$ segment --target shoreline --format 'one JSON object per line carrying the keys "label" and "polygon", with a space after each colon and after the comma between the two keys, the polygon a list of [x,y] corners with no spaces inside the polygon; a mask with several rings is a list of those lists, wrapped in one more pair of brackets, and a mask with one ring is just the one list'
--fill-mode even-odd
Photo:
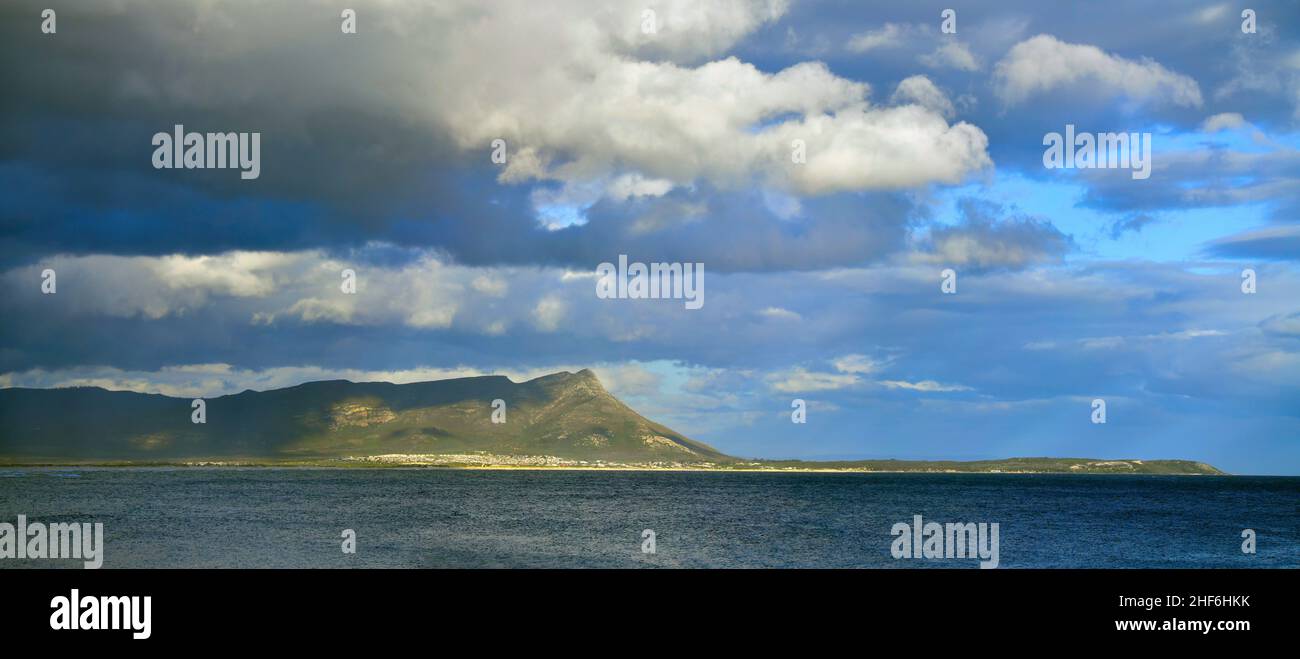
{"label": "shoreline", "polygon": [[1236,476],[1244,474],[1185,472],[1154,472],[1079,470],[1072,471],[1054,470],[985,470],[832,468],[800,467],[661,467],[630,465],[611,466],[543,465],[461,465],[406,463],[378,464],[341,464],[328,462],[286,463],[122,463],[118,462],[98,463],[0,463],[0,469],[201,469],[260,469],[399,470],[498,471],[643,472],[684,473],[868,474],[1068,475],[1077,476]]}

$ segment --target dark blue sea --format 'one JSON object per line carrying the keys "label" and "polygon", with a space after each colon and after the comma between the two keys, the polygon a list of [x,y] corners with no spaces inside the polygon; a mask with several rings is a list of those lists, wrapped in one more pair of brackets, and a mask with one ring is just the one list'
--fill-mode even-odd
{"label": "dark blue sea", "polygon": [[[580,471],[472,471],[423,469],[153,468],[0,468],[0,522],[14,524],[19,513],[36,522],[103,522],[105,568],[272,567],[495,568],[658,567],[975,568],[975,559],[897,559],[891,554],[892,526],[921,514],[925,522],[998,523],[1001,568],[1193,568],[1300,567],[1300,478],[1172,476],[602,472]],[[81,566],[79,561],[0,559],[0,567]],[[356,554],[342,553],[342,530],[356,531]],[[1256,553],[1242,553],[1243,529],[1255,530]],[[655,553],[643,553],[643,530],[654,530]]]}

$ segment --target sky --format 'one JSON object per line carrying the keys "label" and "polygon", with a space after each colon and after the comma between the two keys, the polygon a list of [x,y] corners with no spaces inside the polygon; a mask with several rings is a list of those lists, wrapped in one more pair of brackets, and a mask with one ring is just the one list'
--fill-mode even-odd
{"label": "sky", "polygon": [[[88,386],[201,398],[327,379],[406,382],[489,373],[519,378],[591,367],[611,391],[646,416],[736,456],[776,458],[969,459],[1034,456],[1200,460],[1235,473],[1300,475],[1300,14],[1290,2],[1252,2],[1250,20],[1237,5],[1213,2],[807,2],[776,0],[334,2],[8,0],[0,11],[0,387]],[[153,136],[179,124],[188,131],[260,133],[260,176],[245,180],[236,169],[156,169]],[[704,305],[690,310],[681,300],[599,298],[597,267],[625,255],[633,262],[703,264]],[[1128,168],[1048,168],[1048,134],[1076,132],[1150,135],[1149,177]],[[792,422],[794,400],[806,402],[806,423]],[[356,293],[341,290],[343,270],[355,272]],[[344,32],[343,8],[355,10],[355,33]],[[55,271],[55,293],[42,292],[46,269]],[[55,10],[54,32],[44,30],[43,9]],[[1095,400],[1105,401],[1105,423],[1094,423]],[[951,269],[956,292],[940,288]]]}

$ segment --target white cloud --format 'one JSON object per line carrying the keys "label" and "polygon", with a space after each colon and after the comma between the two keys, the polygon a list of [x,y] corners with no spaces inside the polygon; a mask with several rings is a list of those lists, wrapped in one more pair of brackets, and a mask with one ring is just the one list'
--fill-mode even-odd
{"label": "white cloud", "polygon": [[788,393],[794,393],[833,390],[845,388],[857,384],[859,380],[856,375],[812,372],[800,367],[788,371],[772,374],[767,377],[768,384],[775,390]]}
{"label": "white cloud", "polygon": [[1203,338],[1211,338],[1227,336],[1228,332],[1221,330],[1194,329],[1189,329],[1141,335],[1123,336],[1108,336],[1086,337],[1061,342],[1055,341],[1038,341],[1026,343],[1023,348],[1027,350],[1055,350],[1074,345],[1083,350],[1111,350],[1131,347],[1144,349],[1154,343],[1172,341],[1184,341]]}
{"label": "white cloud", "polygon": [[1234,130],[1244,126],[1249,125],[1241,114],[1237,113],[1221,113],[1209,117],[1203,122],[1200,128],[1201,132],[1206,133],[1214,133],[1225,130]]}
{"label": "white cloud", "polygon": [[1094,46],[1062,42],[1051,35],[1039,35],[1015,45],[994,68],[995,92],[1007,106],[1018,104],[1032,96],[1082,84],[1090,85],[1088,93],[1122,94],[1133,100],[1187,107],[1200,107],[1203,101],[1199,87],[1193,78],[1170,71],[1150,58],[1135,61],[1109,54]]}
{"label": "white cloud", "polygon": [[948,266],[975,266],[981,268],[1012,267],[1024,267],[1053,259],[1058,255],[1038,242],[1025,241],[1025,234],[1017,235],[1009,232],[1005,236],[989,230],[952,231],[931,237],[930,251],[913,252],[907,256],[914,262]]}
{"label": "white cloud", "polygon": [[[438,102],[428,108],[465,151],[482,151],[493,139],[502,138],[510,145],[510,159],[500,178],[507,183],[538,179],[580,184],[603,179],[611,170],[630,177],[609,183],[605,193],[617,198],[640,194],[661,194],[670,187],[705,180],[724,187],[760,182],[809,194],[858,189],[892,188],[954,181],[988,164],[985,134],[971,125],[949,126],[938,113],[920,108],[906,115],[874,110],[867,105],[868,85],[835,75],[821,62],[804,62],[770,74],[732,56],[689,66],[685,55],[714,54],[783,10],[781,3],[677,3],[655,9],[664,27],[654,36],[638,31],[642,3],[630,2],[599,13],[579,5],[523,9],[481,5],[442,35],[444,45],[428,73],[438,91]],[[807,140],[808,166],[790,167],[791,139]],[[635,56],[644,49],[666,48],[670,58],[647,61]],[[790,117],[775,126],[764,123],[778,117]],[[540,75],[535,63],[550,63]]]}
{"label": "white cloud", "polygon": [[[501,22],[501,13],[508,16],[521,15],[514,20],[534,28],[543,25],[569,32],[571,36],[584,42],[611,38],[618,52],[645,49],[675,59],[690,59],[715,56],[731,47],[734,43],[763,24],[775,21],[785,14],[789,4],[788,0],[620,0],[601,3],[599,11],[594,11],[591,4],[582,0],[562,0],[539,6],[528,3],[527,11],[509,3],[500,9],[496,18]],[[643,12],[648,9],[654,11],[656,30],[648,35],[643,29]],[[471,16],[489,9],[482,3],[471,0],[465,4],[476,11]],[[557,26],[561,16],[574,23],[567,26]]]}
{"label": "white cloud", "polygon": [[649,179],[637,174],[625,174],[615,179],[607,188],[607,196],[615,200],[624,201],[630,198],[650,196],[656,197],[664,195],[673,188],[672,182],[664,179]]}
{"label": "white cloud", "polygon": [[980,69],[981,65],[978,58],[974,55],[966,44],[954,40],[949,41],[932,52],[920,57],[920,62],[932,68],[952,68],[964,71],[976,71]]}
{"label": "white cloud", "polygon": [[885,380],[877,383],[890,389],[899,389],[929,393],[952,392],[971,391],[971,388],[963,385],[942,384],[932,380],[925,380],[916,382],[912,382],[897,380]]}
{"label": "white cloud", "polygon": [[175,289],[200,289],[211,293],[238,296],[264,296],[272,290],[274,284],[266,274],[268,270],[281,266],[291,261],[292,257],[278,253],[238,251],[214,256],[195,256],[171,255],[149,262],[160,280]]}
{"label": "white cloud", "polygon": [[618,397],[632,396],[654,396],[659,393],[663,378],[658,374],[653,372],[636,362],[599,366],[592,369],[606,389]]}
{"label": "white cloud", "polygon": [[509,286],[505,279],[500,277],[487,275],[481,275],[474,278],[471,282],[471,287],[476,291],[492,297],[504,297],[508,291]]}
{"label": "white cloud", "polygon": [[940,89],[928,78],[922,75],[915,75],[901,80],[889,101],[894,104],[906,104],[911,103],[922,106],[950,119],[956,114],[956,108],[945,93]]}
{"label": "white cloud", "polygon": [[[306,323],[324,322],[343,323],[350,323],[353,319],[353,307],[348,300],[341,297],[327,300],[313,297],[299,300],[293,304],[285,311],[285,315],[294,316]],[[273,313],[257,317],[258,321],[264,321],[267,325],[274,322],[277,314]]]}
{"label": "white cloud", "polygon": [[[534,319],[528,310],[547,295],[577,287],[587,292],[586,277],[576,273],[567,278],[564,271],[527,268],[485,268],[448,265],[432,252],[411,251],[412,260],[400,266],[369,265],[363,249],[355,262],[316,250],[293,252],[260,253],[232,252],[200,257],[169,255],[156,257],[82,256],[47,257],[39,266],[23,266],[0,274],[0,283],[28,293],[27,281],[41,281],[40,271],[46,267],[56,271],[61,312],[125,318],[141,316],[152,319],[183,316],[214,307],[224,315],[264,326],[296,322],[373,326],[400,325],[423,329],[450,329],[464,313],[466,330],[498,334],[515,323]],[[342,270],[355,270],[357,286],[355,295],[340,290]],[[544,327],[562,310],[552,302],[544,306],[540,318]],[[376,245],[375,249],[392,249],[392,245]]]}
{"label": "white cloud", "polygon": [[1230,7],[1227,3],[1207,6],[1196,12],[1192,16],[1195,22],[1206,24],[1220,21],[1229,16]]}
{"label": "white cloud", "polygon": [[[419,309],[412,312],[405,319],[407,325],[412,327],[426,329],[444,329],[451,326],[456,312],[454,307],[439,307],[441,308]],[[489,333],[495,331],[490,327],[486,328]]]}
{"label": "white cloud", "polygon": [[808,156],[807,163],[787,169],[792,186],[803,193],[818,194],[852,189],[913,187],[927,181],[957,184],[971,174],[993,165],[987,153],[988,138],[979,128],[964,122],[949,126],[940,114],[915,104],[891,108],[843,110],[836,114],[809,117],[800,122],[784,124],[773,129],[779,136],[778,149],[796,139],[806,139]]}
{"label": "white cloud", "polygon": [[783,308],[770,306],[763,309],[758,313],[768,318],[783,320],[800,320],[803,318],[797,313]]}
{"label": "white cloud", "polygon": [[557,330],[565,315],[566,305],[562,299],[555,296],[547,296],[538,302],[533,311],[534,322],[538,329],[547,332],[552,332]]}
{"label": "white cloud", "polygon": [[847,50],[856,53],[862,53],[877,49],[896,47],[902,43],[905,35],[914,31],[911,26],[892,23],[886,23],[881,28],[852,35],[846,46]]}
{"label": "white cloud", "polygon": [[17,286],[19,281],[40,281],[40,271],[46,268],[55,270],[60,298],[76,310],[117,317],[142,316],[153,319],[183,314],[204,306],[215,298],[266,298],[277,289],[276,279],[281,273],[303,270],[310,259],[302,253],[259,252],[233,251],[211,256],[170,255],[158,257],[129,257],[106,255],[74,256],[68,255],[45,258],[40,265],[14,269],[3,275]]}
{"label": "white cloud", "polygon": [[870,374],[878,371],[883,367],[882,363],[867,356],[859,354],[849,354],[835,359],[832,363],[838,371],[845,373],[860,374]]}

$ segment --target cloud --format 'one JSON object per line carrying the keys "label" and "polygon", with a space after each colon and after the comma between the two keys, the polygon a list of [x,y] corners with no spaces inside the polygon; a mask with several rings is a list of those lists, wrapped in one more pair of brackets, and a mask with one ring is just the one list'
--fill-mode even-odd
{"label": "cloud", "polygon": [[775,390],[787,393],[796,393],[825,391],[841,389],[858,384],[859,380],[857,376],[852,374],[839,374],[816,372],[809,371],[801,367],[797,367],[788,371],[770,375],[767,380],[770,386]]}
{"label": "cloud", "polygon": [[1133,215],[1161,211],[1162,219],[1168,219],[1168,213],[1192,209],[1258,204],[1277,222],[1291,222],[1300,206],[1300,152],[1265,134],[1253,132],[1250,148],[1230,148],[1225,144],[1207,143],[1202,135],[1189,144],[1187,140],[1177,140],[1160,150],[1158,157],[1153,158],[1152,177],[1135,186],[1126,170],[1080,170],[1078,180],[1087,187],[1080,206]]}
{"label": "cloud", "polygon": [[1211,338],[1229,336],[1228,332],[1221,330],[1209,330],[1193,328],[1152,334],[1129,336],[1108,336],[1084,337],[1066,341],[1052,341],[1030,342],[1023,347],[1027,350],[1056,350],[1073,347],[1083,350],[1110,350],[1127,349],[1151,344],[1155,342],[1182,341],[1203,338]]}
{"label": "cloud", "polygon": [[1210,24],[1218,22],[1229,16],[1230,9],[1230,5],[1226,4],[1217,4],[1207,6],[1198,11],[1193,13],[1193,19],[1198,22],[1203,23]]}
{"label": "cloud", "polygon": [[261,297],[271,292],[274,283],[265,275],[268,270],[290,264],[295,260],[292,256],[271,253],[236,252],[218,256],[194,256],[172,255],[150,262],[155,272],[155,277],[174,289],[199,290],[212,294],[222,294],[243,297]]}
{"label": "cloud", "polygon": [[993,165],[987,154],[988,139],[980,129],[966,122],[949,126],[938,112],[916,105],[880,109],[847,109],[836,114],[808,117],[802,122],[782,125],[773,130],[783,138],[778,143],[787,144],[796,139],[806,140],[808,152],[807,163],[789,169],[789,179],[794,189],[805,194],[817,194],[856,189],[892,189],[912,187],[931,182],[957,184],[973,174]]}
{"label": "cloud", "polygon": [[1281,314],[1269,317],[1260,323],[1260,327],[1263,331],[1272,335],[1287,337],[1295,337],[1300,338],[1300,312],[1285,314]]}
{"label": "cloud", "polygon": [[[322,299],[313,297],[298,300],[281,313],[271,312],[255,312],[250,321],[256,324],[271,324],[286,317],[294,317],[305,323],[326,322],[344,324],[353,324],[356,309],[349,298]],[[435,316],[425,311],[423,317],[414,313],[407,317],[408,322],[421,327],[439,327],[439,323],[429,321]]]}
{"label": "cloud", "polygon": [[[902,243],[912,188],[959,183],[992,167],[987,136],[974,123],[950,123],[938,97],[911,95],[903,108],[873,104],[870,85],[815,61],[753,64],[729,52],[785,14],[783,2],[655,3],[658,31],[641,33],[643,2],[615,2],[594,13],[586,3],[561,1],[542,8],[461,2],[420,5],[361,2],[362,32],[354,40],[327,30],[287,30],[300,16],[290,7],[257,8],[251,3],[150,5],[128,0],[118,4],[68,8],[67,21],[99,20],[100,29],[77,40],[33,40],[15,29],[1,47],[15,53],[43,47],[42,66],[68,74],[20,76],[6,93],[3,177],[31,195],[1,199],[0,268],[61,252],[151,255],[353,249],[374,241],[440,250],[448,260],[474,265],[565,265],[576,270],[609,258],[610,249],[655,253],[668,260],[708,259],[715,269],[809,268],[876,260]],[[194,129],[259,129],[265,141],[261,179],[249,183],[211,172],[155,172],[136,154],[155,130],[180,122]],[[493,139],[506,140],[507,164],[497,167],[489,158]],[[166,64],[155,53],[172,47],[175,34],[188,36]],[[791,162],[795,139],[806,144],[806,163]],[[92,104],[68,102],[67,88],[77,88]],[[719,235],[745,243],[723,246]],[[20,135],[46,135],[39,144]],[[869,195],[898,193],[898,200]]]}
{"label": "cloud", "polygon": [[877,372],[883,367],[883,363],[864,355],[858,354],[849,354],[835,359],[832,363],[835,367],[837,371],[844,373],[861,374],[869,374]]}
{"label": "cloud", "polygon": [[[707,3],[699,9],[686,3],[656,10],[666,28],[658,34],[641,34],[637,21],[620,22],[612,42],[600,37],[612,25],[600,16],[640,17],[641,3],[630,2],[596,15],[577,5],[531,12],[487,6],[444,36],[446,56],[429,71],[441,90],[433,109],[463,151],[479,150],[495,138],[505,139],[525,161],[504,170],[505,181],[553,180],[574,184],[612,170],[684,186],[701,179],[723,188],[758,179],[810,193],[913,185],[933,181],[947,182],[983,165],[984,137],[972,126],[951,127],[927,117],[876,112],[867,106],[868,85],[837,76],[820,62],[801,62],[770,74],[733,56],[691,65],[682,56],[668,61],[632,58],[642,48],[667,48],[670,54],[712,55],[784,10],[779,3]],[[790,174],[790,140],[801,137],[808,141],[809,165]],[[883,175],[882,159],[900,154],[907,177]],[[938,168],[932,176],[907,161],[930,164],[952,152],[957,166]],[[671,38],[675,17],[697,15],[679,39]],[[564,26],[539,40],[535,27],[543,12],[546,24]],[[533,79],[536,61],[550,61],[545,79]],[[858,172],[855,177],[828,176],[832,168],[849,167]],[[691,48],[692,41],[713,38],[714,45]],[[908,137],[905,144],[889,138],[900,130]]]}
{"label": "cloud", "polygon": [[471,287],[476,291],[485,295],[498,298],[503,297],[508,293],[509,285],[505,279],[488,275],[482,275],[474,278],[470,283]]}
{"label": "cloud", "polygon": [[0,277],[14,291],[33,291],[27,282],[40,282],[42,270],[54,270],[57,299],[73,312],[121,317],[141,316],[153,319],[190,312],[207,304],[215,298],[267,298],[276,288],[276,277],[285,272],[301,272],[310,259],[300,254],[234,251],[222,254],[197,256],[171,255],[160,257],[127,257],[95,255],[77,257],[65,256],[48,259],[40,264],[13,269]]}
{"label": "cloud", "polygon": [[972,388],[961,385],[943,384],[930,380],[924,380],[916,382],[912,382],[896,380],[878,381],[883,386],[890,389],[900,389],[928,393],[940,393],[970,391]]}
{"label": "cloud", "polygon": [[566,313],[566,305],[561,298],[554,296],[547,296],[538,302],[533,311],[533,316],[537,327],[543,331],[552,332],[557,330]]}
{"label": "cloud", "polygon": [[1226,130],[1234,130],[1249,125],[1241,114],[1237,113],[1221,113],[1209,117],[1201,124],[1200,131],[1206,133],[1215,133]]}
{"label": "cloud", "polygon": [[[770,75],[732,57],[689,69],[666,63],[597,60],[598,69],[567,83],[568,89],[547,89],[531,97],[516,93],[497,101],[496,120],[487,120],[479,114],[466,115],[454,131],[465,150],[502,135],[523,152],[539,154],[512,181],[532,179],[555,180],[570,184],[587,180],[597,171],[630,170],[637,176],[660,182],[652,192],[663,194],[668,184],[689,185],[701,179],[724,188],[756,180],[811,195],[838,191],[906,187],[932,182],[954,183],[988,165],[984,133],[970,124],[947,125],[942,116],[925,108],[877,109],[866,105],[867,85],[834,76],[823,63],[802,63]],[[792,141],[806,142],[807,164],[791,165]],[[771,126],[763,122],[782,116],[790,117]],[[616,199],[630,196],[614,186]],[[464,100],[478,107],[482,100]]]}
{"label": "cloud", "polygon": [[1014,213],[1000,218],[1008,211],[998,204],[971,198],[963,198],[957,203],[961,219],[956,225],[935,225],[920,242],[919,251],[912,254],[913,261],[957,268],[973,268],[981,270],[1000,268],[1022,268],[1037,264],[1059,260],[1074,247],[1072,239],[1061,232],[1047,220]]}
{"label": "cloud", "polygon": [[[551,327],[562,316],[563,306],[544,299],[547,279],[561,280],[562,272],[548,272],[539,279],[536,272],[451,266],[432,253],[417,251],[396,264],[373,263],[376,253],[386,252],[392,246],[374,245],[348,255],[333,256],[317,250],[298,252],[236,252],[199,256],[169,255],[157,257],[61,256],[1,273],[0,282],[24,293],[9,300],[14,304],[32,303],[26,295],[40,293],[26,283],[41,281],[40,271],[54,269],[58,287],[53,306],[62,314],[154,319],[193,316],[211,308],[261,326],[298,322],[380,326],[394,324],[423,329],[452,327],[459,313],[492,321],[520,322],[519,313],[491,313],[496,301],[514,292],[539,307],[534,317],[542,327]],[[344,293],[340,286],[345,268],[356,274],[356,294]],[[576,279],[563,287],[576,285],[583,280]]]}
{"label": "cloud", "polygon": [[802,317],[797,313],[783,308],[770,306],[763,309],[759,312],[762,316],[773,319],[782,320],[802,320]]}
{"label": "cloud", "polygon": [[[599,47],[599,41],[609,36],[617,53],[641,52],[647,55],[687,60],[716,56],[762,25],[776,21],[788,11],[789,0],[658,0],[649,3],[630,0],[607,3],[596,13],[583,1],[562,0],[544,8],[504,7],[492,13],[492,20],[483,26],[473,19],[483,17],[479,12],[486,8],[480,3],[464,2],[457,9],[474,9],[466,21],[478,35],[498,35],[519,34],[519,26],[535,26],[543,24],[535,19],[566,15],[575,22],[568,37],[578,42],[577,47]],[[653,30],[645,30],[645,9],[653,10]]]}
{"label": "cloud", "polygon": [[622,201],[635,197],[652,196],[657,197],[666,194],[673,186],[672,182],[664,179],[648,179],[638,174],[625,174],[611,182],[606,192],[611,199]]}
{"label": "cloud", "polygon": [[[664,380],[661,375],[646,368],[643,364],[632,362],[624,364],[609,364],[602,366],[598,366],[592,369],[606,389],[620,397],[638,396],[642,397],[659,395]],[[560,370],[573,370],[571,369],[556,369]]]}
{"label": "cloud", "polygon": [[1285,260],[1293,261],[1300,260],[1300,225],[1283,225],[1248,231],[1214,240],[1206,245],[1205,251],[1212,255],[1225,258],[1248,259]]}
{"label": "cloud", "polygon": [[[704,179],[719,187],[789,179],[790,133],[801,133],[841,160],[879,163],[895,154],[925,149],[915,160],[929,163],[953,149],[961,166],[981,164],[967,152],[985,143],[974,127],[950,127],[942,122],[910,117],[906,144],[888,139],[898,115],[872,112],[866,104],[869,85],[833,74],[823,62],[799,62],[770,73],[725,53],[741,39],[785,14],[785,2],[724,0],[654,3],[656,30],[642,30],[643,1],[622,0],[593,11],[588,3],[562,0],[543,7],[455,1],[432,6],[361,2],[367,32],[356,38],[383,40],[384,48],[350,50],[344,66],[320,67],[318,54],[338,45],[338,37],[281,31],[281,21],[250,4],[203,5],[197,20],[193,8],[158,8],[135,2],[84,11],[120,19],[119,11],[150,11],[151,20],[123,26],[112,39],[83,41],[75,51],[53,50],[52,61],[77,61],[90,94],[107,102],[95,107],[94,120],[109,121],[114,111],[147,107],[149,116],[184,117],[184,108],[203,107],[205,125],[240,124],[239,117],[255,116],[268,142],[262,189],[287,188],[305,193],[330,160],[362,158],[376,169],[324,193],[355,192],[392,170],[395,180],[412,183],[410,166],[425,159],[444,159],[443,166],[487,165],[492,140],[506,140],[507,163],[495,173],[503,185],[553,180],[572,185],[609,181],[608,195],[618,200]],[[796,179],[803,191],[900,186],[893,176],[878,181],[871,170],[845,184]],[[168,45],[176,32],[190,35],[174,65],[163,66],[150,54]],[[15,90],[29,99],[47,98],[55,92],[36,77],[23,82],[41,88]],[[930,177],[915,167],[909,182],[952,181],[951,167]],[[277,43],[276,52],[295,53],[266,66],[273,54],[257,48],[262,43]],[[199,87],[187,73],[195,71],[212,84]],[[828,129],[850,134],[840,141],[822,134]],[[391,127],[382,132],[370,128],[380,121]],[[352,138],[339,145],[335,131]]]}
{"label": "cloud", "polygon": [[885,23],[882,27],[875,30],[857,33],[851,36],[846,46],[847,50],[854,53],[863,53],[878,49],[896,47],[902,44],[907,36],[918,31],[916,27],[908,24]]}
{"label": "cloud", "polygon": [[932,52],[920,57],[920,62],[932,68],[950,68],[970,72],[979,70],[981,66],[978,59],[966,44],[953,40],[942,45]]}
{"label": "cloud", "polygon": [[[995,66],[993,75],[996,95],[1008,106],[1016,105],[1033,96],[1065,89],[1077,94],[1095,94],[1123,95],[1131,100],[1185,107],[1200,107],[1203,102],[1199,86],[1193,78],[1170,71],[1150,58],[1135,61],[1109,54],[1094,46],[1062,42],[1051,35],[1038,35],[1015,45]],[[1083,89],[1082,84],[1092,88]]]}
{"label": "cloud", "polygon": [[898,85],[891,97],[890,102],[896,104],[914,103],[938,113],[946,118],[950,118],[956,115],[955,107],[946,94],[925,76],[916,75],[903,79]]}
{"label": "cloud", "polygon": [[1109,234],[1112,239],[1118,239],[1128,232],[1138,233],[1156,221],[1155,217],[1149,214],[1143,213],[1134,213],[1118,219],[1113,222],[1110,227]]}

